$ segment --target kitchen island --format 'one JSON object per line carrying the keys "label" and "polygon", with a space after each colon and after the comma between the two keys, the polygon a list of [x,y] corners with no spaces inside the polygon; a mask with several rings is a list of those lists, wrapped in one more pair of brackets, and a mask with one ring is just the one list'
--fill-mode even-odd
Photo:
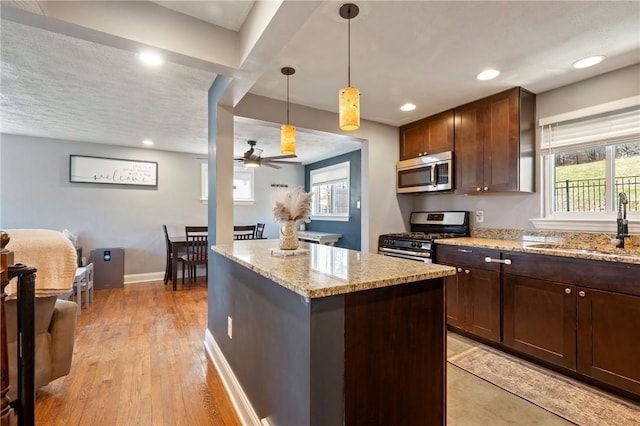
{"label": "kitchen island", "polygon": [[246,240],[212,247],[209,292],[210,306],[206,344],[210,355],[223,377],[228,375],[227,387],[244,422],[251,424],[298,425],[445,424],[445,345],[444,277],[455,274],[454,268],[359,252],[323,245],[301,243],[301,254],[290,256],[275,256],[270,253],[278,244],[276,240]]}

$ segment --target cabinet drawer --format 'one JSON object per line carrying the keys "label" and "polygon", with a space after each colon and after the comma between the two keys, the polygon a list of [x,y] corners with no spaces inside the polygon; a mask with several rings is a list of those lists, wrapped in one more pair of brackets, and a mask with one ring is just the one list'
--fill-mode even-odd
{"label": "cabinet drawer", "polygon": [[436,263],[453,266],[474,268],[493,271],[500,271],[500,263],[494,262],[488,262],[484,259],[489,258],[497,260],[500,259],[501,252],[497,250],[465,246],[455,246],[436,244]]}
{"label": "cabinet drawer", "polygon": [[503,272],[515,275],[564,283],[640,296],[640,265],[625,263],[600,261],[574,258],[513,252],[506,252],[503,256],[512,262],[504,267]]}

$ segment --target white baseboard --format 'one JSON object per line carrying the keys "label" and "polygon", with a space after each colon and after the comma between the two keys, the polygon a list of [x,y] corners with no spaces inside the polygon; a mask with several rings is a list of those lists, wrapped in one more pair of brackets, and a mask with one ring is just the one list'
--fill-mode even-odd
{"label": "white baseboard", "polygon": [[252,406],[216,342],[208,328],[205,333],[205,348],[208,356],[214,365],[221,379],[242,424],[246,426],[261,426],[269,423],[262,423]]}
{"label": "white baseboard", "polygon": [[155,272],[139,274],[130,274],[124,276],[124,284],[130,284],[143,283],[153,281],[159,281],[164,279],[164,271],[160,272]]}

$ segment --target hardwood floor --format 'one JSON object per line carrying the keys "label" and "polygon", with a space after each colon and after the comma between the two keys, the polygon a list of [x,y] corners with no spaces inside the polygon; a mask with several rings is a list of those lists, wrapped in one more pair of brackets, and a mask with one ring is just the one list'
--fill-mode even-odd
{"label": "hardwood floor", "polygon": [[36,424],[43,425],[239,425],[240,423],[215,369],[206,356],[203,343],[207,320],[207,289],[202,281],[188,290],[172,291],[171,285],[164,286],[161,282],[129,285],[118,289],[96,290],[93,304],[78,317],[71,373],[38,390],[36,404]]}

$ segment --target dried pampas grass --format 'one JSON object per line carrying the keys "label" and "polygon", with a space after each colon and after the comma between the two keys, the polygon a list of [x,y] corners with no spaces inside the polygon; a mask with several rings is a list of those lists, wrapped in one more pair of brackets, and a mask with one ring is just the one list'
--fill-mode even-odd
{"label": "dried pampas grass", "polygon": [[273,210],[274,217],[277,221],[281,222],[303,220],[306,222],[310,222],[311,207],[312,193],[305,193],[302,187],[300,186],[287,193],[282,201],[276,201],[276,205]]}

